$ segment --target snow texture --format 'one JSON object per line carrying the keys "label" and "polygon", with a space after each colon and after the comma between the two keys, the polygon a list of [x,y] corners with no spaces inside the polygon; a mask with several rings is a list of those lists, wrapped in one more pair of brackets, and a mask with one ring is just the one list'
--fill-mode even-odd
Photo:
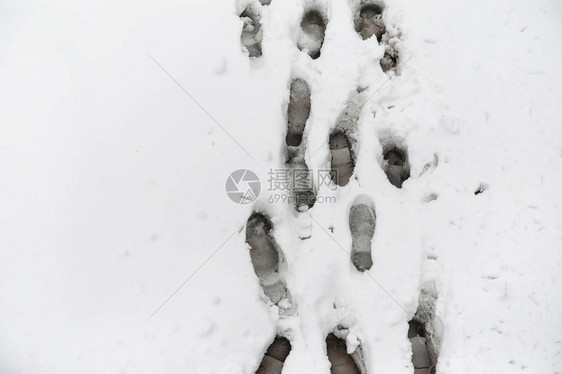
{"label": "snow texture", "polygon": [[[354,25],[364,1],[274,0],[264,6],[258,0],[52,1],[3,1],[0,19],[0,99],[0,373],[5,374],[141,374],[148,373],[255,374],[275,338],[287,338],[292,348],[283,363],[283,374],[327,374],[331,367],[326,339],[331,333],[343,341],[362,374],[414,374],[413,351],[424,348],[408,338],[409,321],[419,321],[429,359],[428,339],[435,350],[436,373],[562,374],[562,105],[562,8],[558,1],[390,0],[381,5],[385,34],[362,39]],[[315,205],[299,213],[285,201],[269,202],[268,170],[285,168],[290,150],[286,142],[291,81],[299,78],[309,85],[311,108],[297,153],[312,174],[331,168],[330,136],[357,89],[362,90],[355,134],[349,134],[355,154],[353,175],[345,186],[317,182]],[[288,303],[269,301],[254,268],[250,247],[246,242],[247,220],[256,211],[271,220],[271,235],[282,257],[278,273],[291,296],[294,314],[282,314]],[[353,239],[348,218],[358,196],[366,196],[376,210],[376,225],[371,244],[372,267],[360,273],[351,262]],[[257,200],[247,205],[234,204],[225,193],[225,180],[237,169],[250,169],[260,177],[263,189]],[[385,139],[406,152],[410,175],[398,189],[385,174]],[[240,17],[249,6],[259,18],[262,56],[253,58],[242,42],[243,30],[250,33],[247,17]],[[309,10],[317,10],[323,21],[300,26]]]}

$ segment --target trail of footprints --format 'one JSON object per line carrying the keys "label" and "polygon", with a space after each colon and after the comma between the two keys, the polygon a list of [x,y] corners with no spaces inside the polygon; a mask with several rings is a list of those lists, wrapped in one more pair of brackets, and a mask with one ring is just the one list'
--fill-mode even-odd
{"label": "trail of footprints", "polygon": [[[383,71],[395,70],[399,59],[397,45],[400,39],[400,35],[398,31],[387,29],[383,21],[384,4],[380,3],[362,1],[362,5],[356,10],[354,22],[356,32],[364,40],[375,36],[378,42],[385,45],[385,52],[380,64]],[[302,51],[306,53],[313,59],[319,58],[324,40],[328,21],[326,16],[318,9],[312,8],[305,11],[300,24],[301,31],[297,46]],[[262,48],[263,34],[260,11],[259,7],[254,4],[249,4],[239,16],[243,21],[241,36],[241,45],[250,58],[258,58],[262,56]],[[271,0],[259,0],[262,6],[270,5]]]}
{"label": "trail of footprints", "polygon": [[[265,295],[271,303],[277,305],[281,316],[289,317],[297,313],[296,309],[286,283],[281,274],[285,262],[282,250],[275,241],[272,221],[264,212],[254,211],[246,222],[246,241],[249,246],[250,258],[256,275]],[[342,187],[347,185],[353,177],[356,162],[357,126],[365,91],[358,89],[350,99],[347,106],[337,119],[335,128],[329,135],[328,144],[331,156],[331,178],[334,184]],[[309,171],[305,160],[305,129],[312,107],[310,86],[302,78],[296,77],[290,82],[287,115],[287,131],[285,139],[285,165],[293,173]],[[435,374],[439,341],[433,325],[436,293],[422,289],[417,312],[409,323],[408,336],[412,346],[412,363],[416,374]],[[399,32],[387,28],[383,20],[384,4],[379,1],[361,1],[354,14],[354,29],[363,40],[374,37],[385,46],[385,53],[379,62],[383,71],[396,71],[399,58],[397,47],[400,37]],[[371,248],[376,226],[376,215],[374,203],[369,197],[362,195],[356,198],[349,211],[349,229],[352,237],[351,262],[359,272],[369,271],[373,264]],[[331,365],[331,374],[365,374],[366,370],[363,362],[360,345],[352,355],[347,353],[344,328],[338,327],[326,337],[326,352]],[[298,49],[315,59],[320,57],[328,22],[326,15],[318,8],[307,8],[304,12],[300,25],[301,30],[297,45]],[[407,150],[403,143],[389,136],[383,136],[380,141],[383,150],[381,166],[391,184],[399,189],[410,176]],[[243,21],[241,36],[242,47],[250,58],[260,58],[262,54],[263,29],[261,23],[260,7],[250,3],[239,16]],[[280,374],[292,347],[287,337],[276,336],[264,355],[256,374]],[[296,186],[293,191],[296,211],[303,212],[313,207],[316,200],[316,193],[305,180],[302,187]],[[269,5],[272,0],[260,0],[261,6]]]}

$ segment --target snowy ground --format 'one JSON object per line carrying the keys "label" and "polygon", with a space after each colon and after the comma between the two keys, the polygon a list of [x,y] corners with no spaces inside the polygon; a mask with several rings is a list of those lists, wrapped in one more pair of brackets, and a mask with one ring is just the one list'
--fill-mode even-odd
{"label": "snowy ground", "polygon": [[[329,373],[325,337],[338,325],[345,325],[361,345],[368,373],[413,373],[407,323],[416,311],[421,288],[436,288],[436,319],[442,343],[437,373],[562,373],[562,86],[562,7],[557,0],[519,1],[387,1],[384,21],[402,31],[400,75],[389,78],[377,63],[385,51],[374,38],[363,41],[353,29],[353,1],[318,0],[314,3],[329,19],[321,57],[313,61],[297,48],[304,0],[275,0],[262,10],[263,56],[253,62],[240,50],[241,14],[248,0],[194,1],[4,2],[0,16],[0,270],[0,372],[8,374],[125,373],[254,373],[276,331],[285,331],[293,345],[283,373]],[[312,108],[306,131],[307,164],[313,171],[329,167],[328,135],[353,92],[361,86],[372,96],[359,117],[358,159],[353,180],[346,187],[318,192],[337,198],[335,203],[318,204],[306,215],[299,216],[285,204],[268,204],[267,170],[282,167],[289,83],[296,76],[306,79],[312,90]],[[286,256],[288,286],[298,307],[298,316],[289,323],[278,321],[275,308],[268,308],[251,264],[243,227],[253,209],[263,209],[272,217],[277,242]],[[378,216],[373,247],[374,267],[367,273],[356,272],[346,253],[352,246],[347,222],[350,206],[359,194],[372,198]],[[400,190],[391,185],[381,168],[381,139],[390,136],[408,149],[412,175]],[[235,205],[225,193],[225,180],[232,170],[250,168],[262,178],[262,192],[255,204]],[[156,313],[157,308],[182,284],[181,289]],[[303,230],[312,234],[309,240],[299,240]],[[187,95],[163,68],[205,109]]]}

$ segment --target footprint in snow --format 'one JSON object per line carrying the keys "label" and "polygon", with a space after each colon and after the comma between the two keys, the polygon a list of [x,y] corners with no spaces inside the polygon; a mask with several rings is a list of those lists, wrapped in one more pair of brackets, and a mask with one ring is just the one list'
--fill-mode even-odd
{"label": "footprint in snow", "polygon": [[399,56],[397,46],[398,42],[398,38],[390,38],[386,44],[385,52],[383,57],[380,61],[380,65],[383,71],[383,72],[392,71],[396,71],[396,67],[398,62]]}
{"label": "footprint in snow", "polygon": [[384,22],[383,17],[384,5],[377,2],[370,2],[358,8],[354,21],[356,32],[365,40],[370,38],[374,35],[379,43],[385,46],[385,53],[379,62],[383,72],[391,71],[395,72],[399,56],[398,49],[399,37],[400,33],[395,27],[387,28]]}
{"label": "footprint in snow", "polygon": [[288,120],[288,128],[286,138],[286,142],[287,146],[297,147],[301,144],[306,123],[309,117],[311,108],[311,92],[308,84],[303,79],[297,78],[292,81],[290,88],[290,96],[287,114]]}
{"label": "footprint in snow", "polygon": [[248,219],[246,227],[246,241],[250,247],[250,256],[253,267],[265,294],[272,302],[277,305],[284,299],[290,299],[290,295],[288,291],[285,283],[279,272],[279,265],[282,259],[278,246],[274,239],[272,234],[273,226],[271,221],[265,214],[258,212],[254,212]]}
{"label": "footprint in snow", "polygon": [[409,323],[408,336],[412,346],[412,363],[415,369],[415,374],[434,374],[436,371],[436,367],[438,360],[441,339],[438,330],[435,315],[436,302],[438,297],[435,285],[435,281],[426,281],[424,286],[421,290],[419,298],[419,304],[416,313]]}
{"label": "footprint in snow", "polygon": [[364,102],[364,98],[366,91],[363,89],[357,89],[351,96],[342,112],[338,116],[335,127],[329,137],[329,145],[331,156],[331,174],[332,180],[337,186],[346,186],[353,174],[356,160],[355,151],[357,141],[356,137],[359,118],[363,108]]}
{"label": "footprint in snow", "polygon": [[284,363],[291,350],[291,345],[288,339],[283,337],[277,336],[267,350],[255,374],[281,374],[283,369]]}
{"label": "footprint in snow", "polygon": [[382,147],[383,154],[381,166],[391,184],[398,188],[402,188],[403,183],[410,177],[410,167],[408,157],[408,153],[403,141],[390,134],[383,134],[380,138],[380,143]]}
{"label": "footprint in snow", "polygon": [[331,156],[331,176],[332,180],[336,185],[341,186],[347,185],[354,171],[355,163],[354,158],[351,152],[351,143],[350,139],[344,131],[336,130],[330,134],[329,141],[329,145]]}
{"label": "footprint in snow", "polygon": [[375,231],[376,217],[374,208],[371,199],[366,196],[360,196],[355,200],[354,204],[351,208],[349,215],[349,223],[352,239],[352,243],[351,260],[356,269],[362,272],[371,268],[373,264],[371,249],[372,241]]}
{"label": "footprint in snow", "polygon": [[287,113],[288,126],[285,139],[286,145],[286,164],[291,173],[290,178],[293,189],[294,204],[297,211],[305,211],[313,207],[316,201],[316,194],[313,187],[310,172],[305,160],[305,146],[302,141],[306,124],[310,114],[311,106],[311,93],[309,85],[303,79],[297,78],[291,82],[289,93],[289,101]]}
{"label": "footprint in snow", "polygon": [[345,340],[338,338],[335,334],[331,333],[327,336],[326,341],[327,355],[331,365],[330,372],[332,374],[359,374],[361,373],[356,362],[351,355],[347,353],[347,346]]}
{"label": "footprint in snow", "polygon": [[260,16],[250,5],[240,14],[240,18],[244,21],[241,36],[241,43],[243,47],[248,53],[250,58],[256,58],[262,56],[262,47],[263,33],[260,21]]}
{"label": "footprint in snow", "polygon": [[312,59],[316,59],[320,56],[320,52],[324,41],[326,28],[326,21],[324,16],[317,9],[311,9],[306,11],[302,19],[300,24],[302,32],[298,42],[298,48],[303,51],[309,54]]}
{"label": "footprint in snow", "polygon": [[412,347],[412,363],[414,367],[414,374],[434,374],[436,362],[435,351],[431,340],[427,338],[427,333],[423,324],[414,319],[409,322],[408,337]]}
{"label": "footprint in snow", "polygon": [[378,42],[381,42],[383,34],[387,31],[382,18],[383,7],[374,3],[362,5],[355,19],[355,31],[361,36],[363,40],[369,39],[371,36],[375,35]]}
{"label": "footprint in snow", "polygon": [[311,173],[304,159],[304,151],[306,150],[300,148],[295,150],[288,146],[286,161],[286,165],[289,170],[289,179],[291,184],[292,196],[288,201],[293,203],[295,209],[299,212],[305,212],[314,206],[316,202],[316,193],[313,184]]}
{"label": "footprint in snow", "polygon": [[384,152],[383,158],[385,161],[385,168],[384,170],[390,182],[397,188],[401,188],[404,181],[408,179],[410,175],[406,152],[397,147],[393,147]]}

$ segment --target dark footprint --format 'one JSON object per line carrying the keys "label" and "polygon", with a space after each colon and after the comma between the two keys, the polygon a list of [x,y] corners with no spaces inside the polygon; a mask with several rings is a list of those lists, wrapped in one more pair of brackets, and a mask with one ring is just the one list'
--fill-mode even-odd
{"label": "dark footprint", "polygon": [[248,51],[249,57],[260,57],[262,54],[262,47],[261,45],[263,37],[263,33],[261,27],[259,15],[250,7],[247,7],[240,15],[240,17],[244,22],[241,35],[241,43],[246,50]]}
{"label": "dark footprint", "polygon": [[398,188],[402,187],[404,181],[410,177],[410,170],[406,151],[401,149],[394,145],[389,147],[385,150],[383,155],[384,163],[384,169],[385,173],[391,184]]}
{"label": "dark footprint", "polygon": [[359,368],[351,356],[347,353],[347,349],[345,341],[337,337],[332,332],[326,337],[327,354],[331,365],[330,372],[332,374],[360,374]]}
{"label": "dark footprint", "polygon": [[339,115],[337,119],[335,128],[330,135],[328,141],[331,154],[331,176],[334,183],[339,186],[346,186],[353,174],[356,160],[355,153],[355,147],[358,130],[358,123],[365,101],[366,89],[359,88],[352,93],[344,109]]}
{"label": "dark footprint", "polygon": [[304,159],[304,150],[300,148],[293,148],[289,147],[286,157],[286,166],[289,171],[288,177],[288,183],[293,194],[288,203],[292,203],[297,211],[304,212],[313,207],[316,202],[316,196],[311,173]]}
{"label": "dark footprint", "polygon": [[396,68],[398,59],[398,52],[395,47],[393,43],[392,45],[387,45],[385,51],[383,58],[380,60],[380,64],[383,71],[383,72],[387,72],[388,71]]}
{"label": "dark footprint", "polygon": [[386,30],[382,17],[383,8],[376,4],[367,4],[361,8],[355,20],[355,31],[365,40],[374,35],[376,36],[378,42],[381,42],[382,36]]}
{"label": "dark footprint", "polygon": [[285,141],[287,146],[286,153],[286,165],[290,172],[290,182],[293,195],[291,200],[294,204],[296,210],[302,212],[313,207],[316,201],[312,177],[304,157],[305,151],[302,141],[306,123],[309,117],[311,108],[311,92],[308,84],[302,79],[298,78],[291,81],[289,102],[287,111],[288,125],[287,132]]}
{"label": "dark footprint", "polygon": [[308,168],[301,153],[287,160],[287,164],[290,169],[290,176],[295,202],[294,200],[296,211],[303,212],[313,207],[316,202],[316,194],[313,186],[311,173]]}
{"label": "dark footprint", "polygon": [[329,141],[329,146],[331,154],[331,176],[332,180],[336,185],[341,186],[347,185],[353,173],[355,164],[352,156],[350,140],[348,136],[342,130],[337,130],[330,134]]}
{"label": "dark footprint", "polygon": [[266,5],[270,5],[272,0],[260,0],[260,3],[265,6]]}
{"label": "dark footprint", "polygon": [[432,342],[428,335],[424,325],[419,321],[413,318],[409,323],[408,337],[412,346],[412,363],[415,369],[414,374],[434,374],[436,366],[436,352]]}
{"label": "dark footprint", "polygon": [[438,361],[439,349],[441,342],[438,325],[435,319],[435,307],[437,299],[437,291],[434,284],[430,286],[428,282],[422,289],[418,300],[419,304],[416,312],[409,324],[408,337],[412,345],[412,361],[416,374],[434,374],[436,370],[436,366]]}
{"label": "dark footprint", "polygon": [[297,78],[292,81],[290,88],[290,97],[288,107],[288,128],[286,138],[286,144],[289,146],[297,147],[301,144],[306,123],[309,117],[311,108],[311,92],[309,86],[304,80]]}
{"label": "dark footprint", "polygon": [[288,189],[290,188],[293,194],[289,200],[289,203],[293,204],[296,210],[300,212],[304,212],[313,207],[316,202],[316,196],[311,173],[304,159],[304,147],[294,147],[288,146],[286,152],[286,159],[285,163],[289,172],[287,176],[288,181]]}
{"label": "dark footprint", "polygon": [[281,374],[284,363],[291,350],[291,345],[288,339],[281,337],[277,336],[273,342],[269,347],[262,360],[255,374]]}
{"label": "dark footprint", "polygon": [[356,200],[350,211],[349,218],[349,223],[352,239],[352,243],[351,260],[356,269],[362,272],[371,268],[373,264],[371,249],[372,240],[375,231],[376,217],[372,202],[368,197],[362,196]]}
{"label": "dark footprint", "polygon": [[326,21],[322,14],[317,9],[312,9],[307,11],[304,15],[300,25],[302,30],[302,34],[298,43],[298,48],[303,51],[309,54],[312,59],[315,59],[319,57],[325,35],[326,27]]}
{"label": "dark footprint", "polygon": [[295,190],[296,206],[298,211],[305,211],[313,207],[316,202],[316,194],[312,189],[308,188],[300,189]]}
{"label": "dark footprint", "polygon": [[267,297],[275,304],[288,295],[288,292],[285,283],[279,273],[279,264],[280,256],[277,245],[272,235],[272,224],[269,218],[263,214],[255,211],[248,219],[246,227],[246,241],[250,247],[250,255],[254,270]]}

